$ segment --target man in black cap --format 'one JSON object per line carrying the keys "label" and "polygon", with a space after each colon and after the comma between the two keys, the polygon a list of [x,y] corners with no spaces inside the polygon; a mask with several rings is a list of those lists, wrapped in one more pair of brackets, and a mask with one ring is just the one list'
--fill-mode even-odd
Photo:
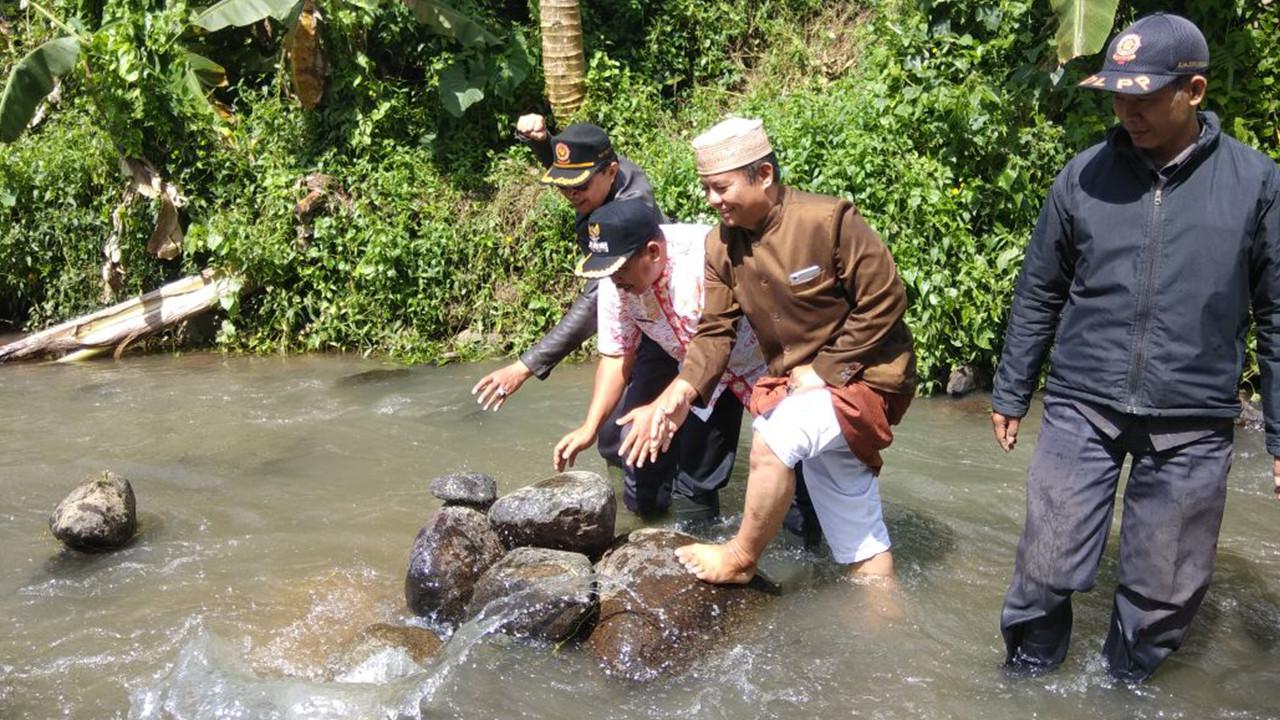
{"label": "man in black cap", "polygon": [[[659,225],[641,202],[633,199],[608,203],[591,214],[581,233],[590,253],[577,265],[576,275],[599,280],[598,342],[600,355],[590,404],[583,424],[564,436],[554,448],[553,465],[558,471],[572,466],[577,455],[594,442],[618,403],[629,407],[649,401],[660,388],[625,387],[643,338],[655,344],[673,361],[682,361],[701,315],[704,301],[705,239],[710,226],[687,224]],[[723,372],[706,408],[682,426],[673,439],[671,452],[628,475],[623,490],[624,504],[631,510],[673,504],[679,512],[680,504],[706,506],[718,514],[718,491],[728,483],[735,459],[743,411],[753,384],[766,369],[756,334],[744,321],[727,369]]]}
{"label": "man in black cap", "polygon": [[[530,146],[538,160],[547,168],[540,182],[555,187],[575,209],[575,226],[582,251],[589,252],[585,237],[586,219],[592,212],[615,201],[628,200],[649,211],[655,224],[665,221],[647,177],[634,163],[616,154],[605,131],[596,125],[581,122],[569,126],[560,134],[550,138],[543,116],[526,114],[517,121],[517,135]],[[497,410],[533,375],[544,380],[557,364],[595,334],[597,325],[598,279],[589,279],[581,295],[576,299],[559,323],[541,340],[521,355],[520,359],[482,378],[471,390],[483,408]],[[598,449],[609,465],[622,470],[624,487],[652,486],[657,472],[674,472],[674,466],[640,471],[647,477],[637,480],[637,469],[624,466],[618,455],[623,430],[613,421],[634,406],[651,400],[678,373],[678,362],[646,336],[641,336],[630,371],[626,394],[609,419],[599,428]],[[719,513],[715,492],[697,495],[679,494],[674,497],[677,520],[707,520]],[[643,494],[627,507],[644,515],[665,511],[672,500],[668,494]],[[689,486],[715,485],[719,472],[715,448],[706,448],[707,462],[686,464],[691,473],[705,467],[709,475],[690,481]],[[803,521],[795,525],[804,531]]]}
{"label": "man in black cap", "polygon": [[[659,222],[666,221],[654,198],[652,187],[642,170],[629,160],[616,154],[605,131],[597,126],[585,123],[570,125],[561,135],[551,138],[542,115],[528,114],[517,121],[517,136],[528,144],[546,170],[540,182],[556,187],[575,209],[575,226],[583,224],[590,213],[608,202],[619,199],[637,198],[650,208]],[[594,335],[596,326],[596,281],[589,281],[559,323],[541,340],[521,355],[520,359],[482,378],[472,389],[483,408],[497,410],[531,377],[545,379],[556,365]],[[641,352],[642,364],[670,362],[661,351],[646,347]],[[601,453],[609,457],[608,447],[602,446]],[[611,439],[617,441],[616,432]]]}
{"label": "man in black cap", "polygon": [[1118,581],[1104,656],[1112,676],[1130,682],[1146,679],[1181,643],[1211,581],[1231,455],[1250,312],[1257,327],[1257,351],[1275,493],[1280,498],[1280,239],[1280,172],[1270,159],[1223,134],[1216,114],[1198,109],[1205,97],[1210,52],[1197,26],[1176,15],[1158,14],[1142,18],[1111,40],[1102,70],[1079,85],[1111,92],[1118,123],[1103,142],[1076,156],[1056,178],[1024,258],[995,381],[992,418],[997,441],[1006,452],[1012,450],[1047,353],[1052,349],[1041,431],[1028,474],[1026,522],[1001,618],[1009,668],[1036,674],[1064,661],[1072,623],[1071,594],[1092,588],[1108,534],[1121,467],[1130,458],[1120,533]]}

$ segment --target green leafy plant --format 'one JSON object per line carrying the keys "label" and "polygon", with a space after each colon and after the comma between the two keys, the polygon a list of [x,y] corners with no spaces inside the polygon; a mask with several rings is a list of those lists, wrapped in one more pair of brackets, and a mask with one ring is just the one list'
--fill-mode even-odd
{"label": "green leafy plant", "polygon": [[[54,89],[56,81],[71,73],[79,61],[87,77],[93,77],[93,65],[108,64],[106,57],[114,48],[113,38],[121,26],[108,22],[94,32],[79,31],[57,17],[38,2],[31,0],[29,5],[67,35],[47,41],[33,50],[13,67],[0,99],[0,141],[10,143],[17,139],[31,122],[39,105]],[[173,88],[201,105],[207,100],[206,88],[225,84],[225,70],[215,62],[184,46],[164,57],[166,63],[161,72],[171,79]],[[131,57],[118,51],[115,57],[126,81],[138,79],[142,69],[130,67]],[[118,98],[110,96],[110,83],[97,83],[99,106]],[[113,130],[124,130],[126,125],[104,110],[104,119]],[[177,37],[160,37],[164,47],[174,46]],[[124,147],[121,154],[129,155],[134,148]]]}
{"label": "green leafy plant", "polygon": [[[516,36],[508,43],[501,40],[474,19],[436,0],[403,0],[419,21],[441,35],[455,40],[464,50],[439,75],[439,94],[442,105],[453,116],[460,117],[470,106],[483,99],[486,86],[507,98],[528,74],[528,54],[521,36]],[[294,64],[295,91],[305,107],[314,107],[320,100],[320,89],[299,81],[298,62],[314,63],[320,52],[317,35],[307,27],[320,16],[316,4],[307,0],[221,0],[195,16],[193,23],[211,33],[230,27],[245,27],[273,18],[287,27],[285,43]],[[378,3],[364,0],[346,0],[366,10],[374,9]]]}

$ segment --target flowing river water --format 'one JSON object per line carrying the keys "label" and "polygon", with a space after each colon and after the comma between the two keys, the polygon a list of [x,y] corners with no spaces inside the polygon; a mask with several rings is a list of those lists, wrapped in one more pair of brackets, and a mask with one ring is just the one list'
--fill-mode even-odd
{"label": "flowing river water", "polygon": [[[1270,498],[1269,462],[1259,433],[1239,431],[1215,580],[1185,646],[1146,685],[1131,687],[1110,682],[1098,658],[1115,578],[1114,535],[1094,592],[1077,597],[1075,641],[1065,667],[1039,679],[1005,677],[996,622],[1023,516],[1024,474],[1039,421],[1036,406],[1017,450],[1007,457],[994,448],[984,399],[918,399],[887,454],[881,484],[903,590],[900,615],[872,622],[868,589],[838,580],[830,562],[784,539],[772,545],[762,567],[786,588],[689,673],[641,687],[607,679],[584,650],[519,645],[476,624],[464,625],[425,668],[387,659],[334,678],[325,672],[325,659],[370,622],[412,623],[403,600],[403,577],[413,536],[439,504],[426,490],[435,475],[463,469],[493,474],[502,493],[549,476],[551,447],[582,418],[591,379],[590,366],[564,367],[545,382],[530,382],[499,414],[481,412],[468,393],[490,364],[392,370],[374,361],[324,356],[269,358],[198,354],[65,366],[26,364],[0,368],[0,719],[23,718],[729,718],[1280,718],[1280,504]],[[132,480],[138,500],[141,535],[121,552],[95,556],[62,552],[47,528],[49,512],[82,477],[108,468]],[[746,452],[723,507],[740,512]],[[578,467],[604,472],[592,453]],[[620,512],[620,530],[640,523]]]}

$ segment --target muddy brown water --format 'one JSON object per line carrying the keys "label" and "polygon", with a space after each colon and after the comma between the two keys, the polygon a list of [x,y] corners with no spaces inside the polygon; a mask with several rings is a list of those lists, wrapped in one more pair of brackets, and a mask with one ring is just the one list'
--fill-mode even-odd
{"label": "muddy brown water", "polygon": [[[490,472],[504,492],[549,476],[552,444],[579,421],[586,406],[591,367],[562,367],[547,382],[531,382],[498,414],[478,410],[467,391],[493,364],[395,369],[368,360],[321,356],[254,358],[198,354],[64,365],[0,365],[0,554],[0,718],[691,718],[1280,718],[1280,504],[1270,499],[1269,462],[1259,434],[1239,432],[1215,583],[1183,649],[1148,684],[1135,688],[1111,683],[1098,660],[1116,570],[1114,541],[1108,550],[1096,591],[1078,598],[1073,648],[1064,668],[1040,679],[1009,679],[997,668],[1002,657],[996,622],[1023,514],[1023,477],[1039,422],[1032,417],[1019,448],[1009,457],[995,451],[983,400],[917,400],[887,455],[882,487],[904,590],[898,618],[876,622],[868,589],[837,581],[832,565],[785,540],[772,544],[763,566],[786,590],[688,674],[641,688],[608,680],[581,649],[520,646],[476,624],[464,626],[425,669],[389,659],[332,677],[324,662],[359,630],[374,622],[411,623],[403,604],[403,572],[414,534],[438,504],[426,490],[431,477],[456,469]],[[138,498],[142,533],[123,551],[97,557],[63,553],[47,530],[48,513],[82,476],[103,468],[131,478]],[[723,506],[740,512],[744,461]],[[585,454],[579,468],[604,470],[597,457]],[[715,532],[730,532],[735,515]],[[624,528],[639,523],[622,512]]]}

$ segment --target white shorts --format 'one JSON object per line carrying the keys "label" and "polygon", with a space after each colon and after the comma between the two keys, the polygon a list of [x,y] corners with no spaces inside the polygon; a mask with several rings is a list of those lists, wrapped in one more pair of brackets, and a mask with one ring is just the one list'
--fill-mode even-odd
{"label": "white shorts", "polygon": [[869,467],[853,454],[843,436],[832,404],[830,392],[825,389],[812,389],[787,397],[769,413],[754,420],[753,427],[773,453],[790,468],[803,461],[803,475],[816,513],[835,560],[845,564],[863,561],[889,549],[890,539],[884,521],[876,476]]}

